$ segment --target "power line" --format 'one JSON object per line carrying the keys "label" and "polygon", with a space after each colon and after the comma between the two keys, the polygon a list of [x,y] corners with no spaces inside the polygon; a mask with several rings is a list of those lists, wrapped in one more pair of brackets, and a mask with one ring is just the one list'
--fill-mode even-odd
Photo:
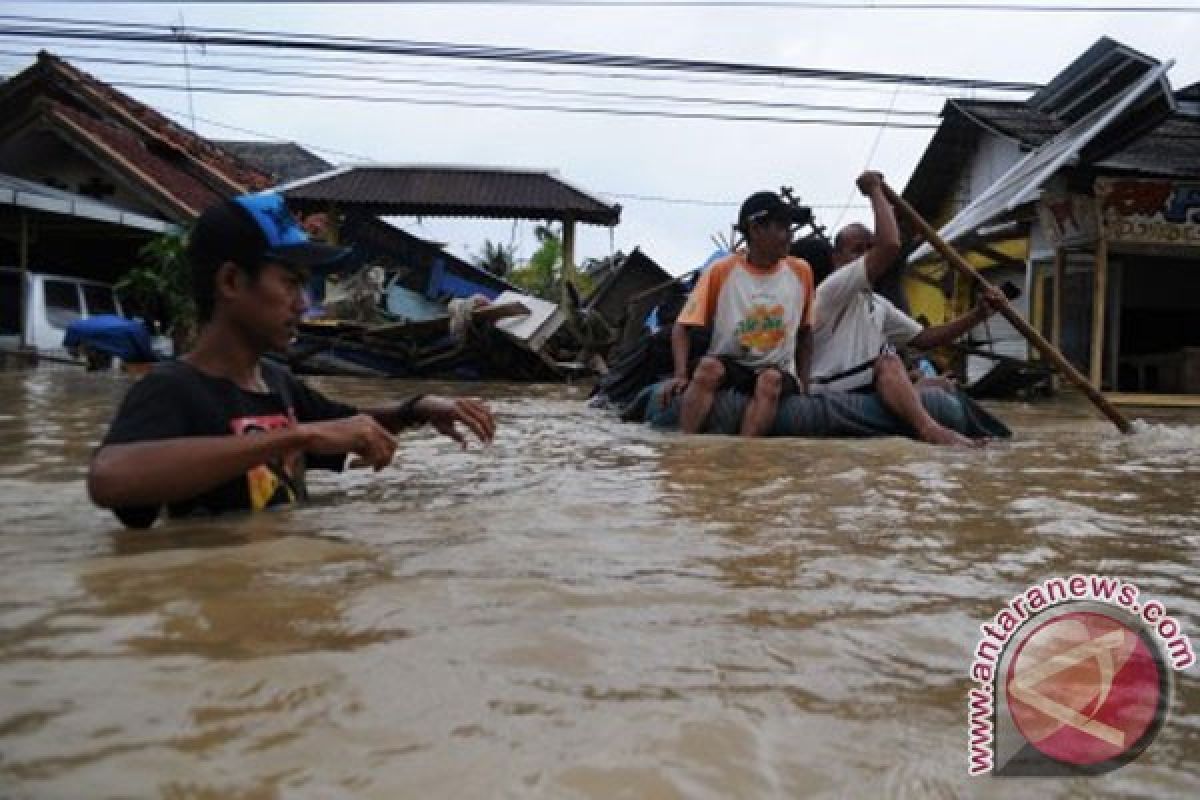
{"label": "power line", "polygon": [[[960,12],[1070,14],[1084,13],[1139,14],[1198,14],[1200,10],[1194,6],[1175,4],[1118,5],[1046,3],[887,2],[827,2],[800,0],[357,0],[358,3],[421,6],[492,6],[505,7],[629,9],[694,9],[698,8],[815,11],[920,12]],[[188,0],[193,3],[219,5],[224,4],[255,5],[294,4],[295,0]],[[343,4],[344,0],[302,0],[305,5]],[[155,0],[124,0],[134,4],[149,3]]]}
{"label": "power line", "polygon": [[[558,89],[542,87],[514,86],[506,84],[396,78],[350,74],[204,64],[185,65],[185,69],[261,76],[362,82],[392,85],[529,93],[568,98],[588,98],[614,100],[629,100],[771,109],[894,115],[905,117],[935,118],[937,111],[897,110],[886,108],[763,101],[729,98],[591,91],[579,89]],[[172,62],[96,57],[82,57],[74,60],[86,63],[97,63],[118,66],[133,66],[163,68],[176,68],[181,66]],[[0,55],[20,55],[12,51],[0,50]]]}
{"label": "power line", "polygon": [[[880,123],[868,120],[850,120],[830,118],[801,118],[758,115],[715,114],[695,112],[678,112],[659,110],[645,110],[592,106],[562,106],[546,104],[513,104],[487,100],[473,101],[339,93],[305,92],[266,88],[251,88],[239,86],[204,86],[192,85],[190,91],[231,95],[263,96],[285,98],[330,100],[415,105],[497,109],[503,110],[577,113],[632,117],[771,123],[802,125],[818,125],[844,127],[874,127]],[[161,83],[130,81],[114,81],[111,85],[125,88],[163,90],[176,92],[183,91],[178,85]],[[887,127],[897,129],[931,130],[937,128],[937,124],[894,122],[886,123]]]}
{"label": "power line", "polygon": [[422,56],[432,58],[481,60],[679,72],[712,73],[778,77],[798,77],[831,80],[960,88],[1029,91],[1039,88],[1037,84],[895,73],[868,72],[684,59],[649,57],[616,54],[435,42],[423,42],[295,33],[276,36],[238,29],[194,28],[178,33],[160,27],[130,23],[97,23],[95,27],[34,26],[30,27],[0,27],[0,34],[19,38],[48,38],[174,44],[183,42],[214,47],[268,48]]}
{"label": "power line", "polygon": [[[503,74],[529,76],[546,79],[569,78],[607,79],[636,83],[647,82],[701,84],[796,91],[831,91],[831,86],[812,80],[781,79],[775,76],[743,77],[700,75],[645,74],[634,72],[623,73],[576,69],[551,69],[543,67],[513,67],[493,63],[484,65],[413,63],[404,56],[377,58],[359,58],[308,53],[302,54],[271,52],[242,53],[238,52],[214,54],[210,52],[203,55],[225,59],[247,59],[302,63],[307,66],[322,64],[412,70],[422,72]],[[113,46],[105,43],[76,41],[65,44],[54,53],[71,60],[84,61],[91,56],[79,56],[72,51],[113,51]],[[839,93],[850,92],[892,95],[891,88],[843,83],[836,88]],[[943,99],[953,96],[955,92],[934,87],[907,87],[905,94]],[[162,46],[152,43],[123,43],[119,51],[126,53],[131,49],[160,53]],[[37,53],[37,48],[24,51],[7,51],[13,55],[33,59]],[[0,40],[5,37],[0,29]],[[1000,90],[1005,94],[1013,90]]]}
{"label": "power line", "polygon": [[[361,162],[371,163],[379,160],[370,157],[290,138],[274,133],[230,125],[197,115],[198,120],[212,126],[280,142],[297,144],[311,150],[349,157]],[[668,204],[723,208],[737,207],[741,201],[712,200],[641,194],[610,192],[595,189],[594,193],[618,199]],[[842,208],[843,204],[834,204],[806,204],[809,208],[816,209]],[[174,109],[159,107],[159,111],[178,117],[186,116],[185,112]],[[861,204],[850,207],[866,209],[869,205]]]}

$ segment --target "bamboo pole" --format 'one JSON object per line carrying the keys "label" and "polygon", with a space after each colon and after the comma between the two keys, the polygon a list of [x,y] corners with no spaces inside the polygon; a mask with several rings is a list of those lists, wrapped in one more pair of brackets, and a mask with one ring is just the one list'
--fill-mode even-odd
{"label": "bamboo pole", "polygon": [[[1105,416],[1123,433],[1132,433],[1132,427],[1122,414],[1113,407],[1094,386],[1068,362],[1056,348],[1051,344],[1005,301],[999,311],[1013,326],[1025,336],[1060,373],[1078,387]],[[938,233],[911,205],[884,183],[883,189],[887,199],[909,219],[925,238],[927,242],[945,258],[949,264],[971,280],[981,289],[991,289],[991,285],[956,251],[940,237]]]}

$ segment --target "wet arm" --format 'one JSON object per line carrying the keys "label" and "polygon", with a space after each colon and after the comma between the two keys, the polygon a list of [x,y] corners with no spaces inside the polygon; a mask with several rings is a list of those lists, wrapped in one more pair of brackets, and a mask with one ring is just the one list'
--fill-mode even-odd
{"label": "wet arm", "polygon": [[[882,176],[877,180],[867,180],[864,192],[871,204],[874,217],[875,233],[871,249],[864,255],[868,281],[874,286],[885,274],[899,256],[901,249],[900,235],[894,212],[883,191]],[[875,176],[879,173],[869,173]]]}
{"label": "wet arm", "polygon": [[807,395],[809,383],[813,350],[813,332],[811,326],[805,326],[797,332],[796,363],[797,374],[801,392]]}
{"label": "wet arm", "polygon": [[686,326],[677,322],[673,325],[671,338],[674,373],[675,379],[686,380],[690,351],[690,340]]}
{"label": "wet arm", "polygon": [[919,349],[929,349],[951,343],[985,320],[991,314],[985,306],[978,306],[971,311],[955,319],[941,325],[926,328],[908,342],[909,346]]}
{"label": "wet arm", "polygon": [[89,467],[87,486],[90,497],[96,505],[106,508],[161,505],[197,496],[273,458],[306,446],[310,437],[303,428],[288,428],[250,436],[221,436],[189,437],[106,445],[95,454]]}
{"label": "wet arm", "polygon": [[423,424],[425,420],[417,413],[417,405],[423,399],[424,395],[417,395],[394,405],[367,409],[362,412],[372,417],[382,426],[391,433],[396,433],[402,430]]}

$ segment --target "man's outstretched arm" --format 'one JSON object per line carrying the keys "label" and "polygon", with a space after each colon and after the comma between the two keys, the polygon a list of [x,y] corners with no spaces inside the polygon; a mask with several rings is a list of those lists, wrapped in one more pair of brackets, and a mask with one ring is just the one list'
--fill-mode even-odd
{"label": "man's outstretched arm", "polygon": [[457,423],[461,423],[482,442],[489,443],[493,440],[496,428],[494,416],[486,404],[476,398],[452,398],[433,395],[420,395],[394,406],[371,409],[364,411],[392,434],[411,426],[429,423],[441,433],[457,441],[465,447],[466,439],[457,428]]}
{"label": "man's outstretched arm", "polygon": [[951,343],[973,328],[987,319],[1007,302],[1002,292],[994,287],[990,287],[983,295],[979,303],[970,311],[942,325],[927,327],[907,343],[911,347],[919,349],[929,349]]}
{"label": "man's outstretched arm", "polygon": [[188,437],[105,445],[96,452],[89,467],[87,482],[89,496],[96,505],[106,508],[141,506],[158,506],[195,497],[270,460],[298,450],[327,455],[353,453],[378,470],[391,462],[396,446],[390,434],[372,417],[361,414],[351,417],[307,424],[252,435]]}

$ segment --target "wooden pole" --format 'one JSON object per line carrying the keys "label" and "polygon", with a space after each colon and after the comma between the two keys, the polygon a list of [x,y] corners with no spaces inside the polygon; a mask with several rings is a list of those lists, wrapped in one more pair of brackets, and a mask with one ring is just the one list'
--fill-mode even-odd
{"label": "wooden pole", "polygon": [[1104,333],[1106,320],[1108,277],[1108,246],[1102,233],[1096,243],[1094,271],[1091,336],[1089,365],[1090,379],[1093,386],[1100,389],[1103,373]]}
{"label": "wooden pole", "polygon": [[[1066,248],[1061,247],[1055,248],[1054,259],[1053,294],[1052,301],[1052,318],[1051,341],[1055,349],[1061,350],[1063,327],[1063,303],[1067,256]],[[1061,377],[1056,374],[1052,377],[1053,387],[1056,391],[1061,388]]]}
{"label": "wooden pole", "polygon": [[[1005,301],[999,311],[1013,326],[1025,336],[1059,372],[1079,388],[1114,424],[1123,433],[1132,433],[1132,427],[1120,412],[1093,386],[1037,331]],[[908,218],[931,246],[943,256],[949,264],[971,280],[981,289],[992,289],[991,285],[956,251],[940,237],[937,231],[905,200],[892,190],[890,186],[884,184],[883,189],[888,200]]]}
{"label": "wooden pole", "polygon": [[28,215],[23,209],[20,213],[19,256],[18,300],[19,316],[19,325],[18,348],[23,350],[30,345],[27,335],[27,329],[30,312],[29,304],[32,294],[32,286],[28,271],[29,267],[29,240],[30,236]]}

